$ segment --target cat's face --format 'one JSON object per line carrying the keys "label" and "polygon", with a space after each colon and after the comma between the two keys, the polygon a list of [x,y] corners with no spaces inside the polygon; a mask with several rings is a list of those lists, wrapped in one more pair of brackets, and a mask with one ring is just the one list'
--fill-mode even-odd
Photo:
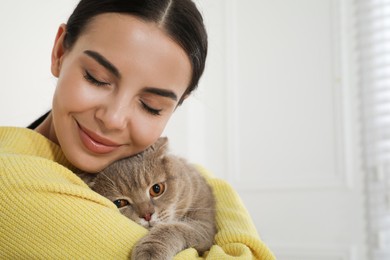
{"label": "cat's face", "polygon": [[162,141],[166,145],[166,140],[159,140],[160,141],[141,155],[119,161],[110,166],[103,171],[96,177],[92,188],[97,192],[114,202],[120,210],[122,214],[133,220],[139,224],[147,228],[151,228],[161,222],[166,222],[176,219],[180,213],[178,202],[181,194],[178,191],[186,187],[180,187],[180,182],[174,173],[177,172],[180,162],[175,158],[165,155],[165,148],[160,146]]}

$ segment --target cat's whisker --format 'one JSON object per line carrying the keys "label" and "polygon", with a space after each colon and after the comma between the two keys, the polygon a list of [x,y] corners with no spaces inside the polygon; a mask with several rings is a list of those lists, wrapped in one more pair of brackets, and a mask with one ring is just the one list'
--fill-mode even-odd
{"label": "cat's whisker", "polygon": [[194,208],[190,208],[176,209],[177,210],[191,211],[198,210],[216,210],[212,208],[200,207],[196,207],[198,208],[192,207]]}
{"label": "cat's whisker", "polygon": [[173,213],[169,211],[171,210],[164,210],[159,213],[159,218],[162,222],[166,222],[167,221],[171,218],[172,214]]}
{"label": "cat's whisker", "polygon": [[[178,213],[185,212],[183,213],[188,212],[198,211],[209,212],[215,212],[215,209],[209,208],[188,208],[184,209],[176,209],[176,212]],[[234,212],[236,212],[235,210]]]}

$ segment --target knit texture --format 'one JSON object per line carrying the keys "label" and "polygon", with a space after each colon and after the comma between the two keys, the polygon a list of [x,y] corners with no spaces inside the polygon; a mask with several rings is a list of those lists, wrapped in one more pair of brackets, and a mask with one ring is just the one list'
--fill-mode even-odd
{"label": "knit texture", "polygon": [[[68,163],[59,146],[32,130],[12,127],[0,127],[0,259],[128,259],[135,243],[149,231],[123,216],[112,202],[94,192],[79,178],[72,171],[72,166]],[[213,189],[216,198],[217,216],[216,216],[218,232],[215,237],[215,244],[203,257],[207,259],[259,259],[270,260],[275,258],[268,248],[260,239],[248,213],[235,191],[224,181],[212,177],[205,169],[198,167]],[[179,252],[175,259],[202,259],[193,248]]]}

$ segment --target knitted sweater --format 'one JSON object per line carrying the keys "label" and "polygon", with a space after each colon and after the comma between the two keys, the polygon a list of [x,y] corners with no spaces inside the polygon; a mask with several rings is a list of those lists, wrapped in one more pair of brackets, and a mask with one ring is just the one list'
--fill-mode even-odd
{"label": "knitted sweater", "polygon": [[[123,216],[112,202],[91,190],[86,184],[71,171],[72,167],[66,159],[60,147],[35,131],[22,128],[0,127],[0,259],[124,259],[128,258],[135,243],[149,231]],[[259,237],[247,211],[236,193],[226,182],[212,177],[204,169],[200,168],[215,192],[217,212],[216,218],[218,231],[215,237],[215,244],[204,257],[208,259],[262,259],[267,260],[276,259]],[[179,253],[174,259],[200,259],[195,249],[190,248]]]}

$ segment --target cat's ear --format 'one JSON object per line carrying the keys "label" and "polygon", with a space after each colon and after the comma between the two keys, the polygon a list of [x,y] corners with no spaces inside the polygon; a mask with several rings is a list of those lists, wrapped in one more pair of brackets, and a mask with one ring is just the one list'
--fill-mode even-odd
{"label": "cat's ear", "polygon": [[94,188],[92,187],[94,186],[97,174],[88,173],[80,172],[81,173],[77,173],[78,177],[80,177],[90,188]]}
{"label": "cat's ear", "polygon": [[159,155],[157,156],[164,156],[166,153],[168,149],[168,138],[166,137],[160,137],[155,143],[153,146],[154,151]]}

